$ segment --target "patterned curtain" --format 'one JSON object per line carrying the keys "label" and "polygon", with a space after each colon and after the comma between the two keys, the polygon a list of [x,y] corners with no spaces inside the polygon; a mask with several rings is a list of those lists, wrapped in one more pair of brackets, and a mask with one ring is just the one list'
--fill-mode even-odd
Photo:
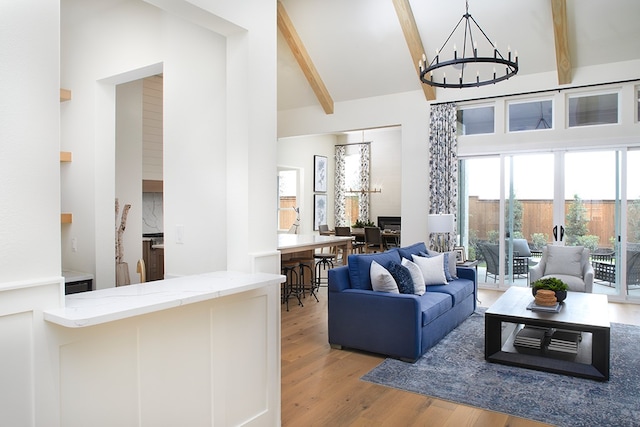
{"label": "patterned curtain", "polygon": [[[370,144],[360,144],[359,147],[360,169],[360,190],[369,191],[370,160]],[[370,200],[370,194],[367,192],[362,192],[359,197],[359,218],[364,221],[370,220],[369,216]]]}
{"label": "patterned curtain", "polygon": [[[456,105],[452,103],[432,105],[430,116],[429,161],[430,180],[429,185],[430,207],[430,214],[454,214],[454,230],[457,222],[458,180],[457,144],[456,125]],[[445,245],[450,251],[455,244],[455,235],[449,233],[445,238]],[[435,246],[436,235],[432,233],[430,237],[431,248]]]}
{"label": "patterned curtain", "polygon": [[346,222],[345,205],[345,164],[346,146],[335,146],[335,181],[334,220],[336,226],[347,226]]}

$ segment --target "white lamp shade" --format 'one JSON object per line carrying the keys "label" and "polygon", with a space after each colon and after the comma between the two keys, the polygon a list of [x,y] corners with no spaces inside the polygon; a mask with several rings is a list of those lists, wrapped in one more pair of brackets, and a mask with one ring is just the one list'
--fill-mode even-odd
{"label": "white lamp shade", "polygon": [[454,222],[454,214],[428,214],[428,220],[429,232],[434,233],[449,233],[453,232]]}

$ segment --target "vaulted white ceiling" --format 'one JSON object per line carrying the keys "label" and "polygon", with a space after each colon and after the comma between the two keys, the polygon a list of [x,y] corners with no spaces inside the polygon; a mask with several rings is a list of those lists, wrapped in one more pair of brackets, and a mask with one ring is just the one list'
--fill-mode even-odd
{"label": "vaulted white ceiling", "polygon": [[[334,102],[338,102],[422,89],[392,0],[280,0]],[[566,28],[572,75],[579,73],[579,68],[640,58],[640,0],[566,0]],[[519,53],[519,73],[512,80],[524,75],[557,71],[552,4],[552,0],[468,0],[470,13],[502,52],[509,46]],[[465,0],[409,0],[421,39],[428,56],[433,57],[465,11]],[[297,63],[280,31],[278,37],[278,110],[319,105],[319,101]],[[602,82],[608,81],[607,76],[603,76]]]}
{"label": "vaulted white ceiling", "polygon": [[[339,102],[422,89],[392,0],[280,0],[333,102]],[[522,76],[546,72],[557,72],[552,2],[566,2],[566,28],[572,75],[577,75],[583,67],[640,59],[640,0],[468,0],[470,13],[503,52],[508,45],[519,53],[519,73],[511,81]],[[430,60],[465,12],[465,0],[407,0],[415,18],[420,38]],[[278,110],[321,105],[300,68],[282,34],[278,30]],[[75,22],[129,0],[62,0],[62,25]],[[608,76],[602,76],[602,83],[611,80]]]}

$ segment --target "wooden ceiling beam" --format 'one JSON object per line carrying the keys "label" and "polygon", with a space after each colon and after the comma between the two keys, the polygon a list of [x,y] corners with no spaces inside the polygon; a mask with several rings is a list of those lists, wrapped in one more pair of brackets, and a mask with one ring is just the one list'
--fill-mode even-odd
{"label": "wooden ceiling beam", "polygon": [[572,80],[572,70],[569,46],[568,45],[568,38],[566,4],[566,0],[551,0],[553,25],[554,29],[555,48],[556,56],[556,64],[559,84],[569,84]]}
{"label": "wooden ceiling beam", "polygon": [[322,80],[297,32],[282,3],[278,0],[277,5],[277,22],[279,30],[285,39],[298,64],[314,92],[326,114],[333,114],[334,110],[334,104],[331,96]]}
{"label": "wooden ceiling beam", "polygon": [[421,38],[419,34],[412,10],[408,0],[393,0],[393,2],[400,24],[412,58],[414,67],[418,76],[418,80],[422,86],[425,96],[428,101],[432,101],[436,99],[435,91],[432,86],[422,83],[419,79],[420,74],[419,63],[425,53]]}

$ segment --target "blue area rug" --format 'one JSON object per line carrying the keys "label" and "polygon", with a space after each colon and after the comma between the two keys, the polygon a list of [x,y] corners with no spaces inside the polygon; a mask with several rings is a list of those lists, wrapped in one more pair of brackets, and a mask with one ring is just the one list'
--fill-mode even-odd
{"label": "blue area rug", "polygon": [[479,309],[480,313],[475,313],[416,362],[412,364],[389,358],[361,378],[366,381],[459,403],[561,426],[640,426],[640,327],[616,323],[611,323],[610,382],[600,382],[486,362],[484,358],[484,309]]}

